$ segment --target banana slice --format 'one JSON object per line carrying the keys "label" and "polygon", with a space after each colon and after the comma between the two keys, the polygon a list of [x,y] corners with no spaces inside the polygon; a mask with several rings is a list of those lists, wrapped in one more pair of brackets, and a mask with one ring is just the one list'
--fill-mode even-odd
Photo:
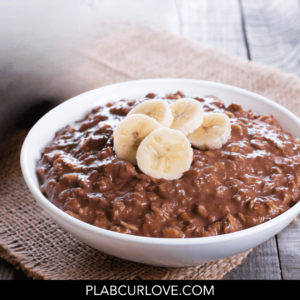
{"label": "banana slice", "polygon": [[222,113],[209,113],[204,115],[203,122],[199,128],[195,130],[192,134],[188,135],[188,138],[192,145],[199,149],[205,150],[208,149],[218,149],[222,147],[230,138],[231,134],[231,130],[230,119],[226,114]]}
{"label": "banana slice", "polygon": [[193,151],[189,142],[182,132],[167,128],[159,128],[150,133],[142,142],[139,147],[137,153],[137,163],[141,171],[150,176],[156,178],[163,178],[169,180],[177,179],[181,177],[185,171],[189,170],[193,157]]}
{"label": "banana slice", "polygon": [[154,130],[160,128],[161,126],[156,120],[145,115],[139,114],[134,114],[127,117],[119,123],[115,129],[113,134],[114,142],[114,147],[117,157],[125,160],[135,164],[137,163],[136,157],[136,153],[139,146],[143,139],[148,135]]}
{"label": "banana slice", "polygon": [[173,122],[170,127],[170,128],[179,130],[185,134],[186,136],[196,130],[202,123],[204,114],[202,108],[201,104],[196,100],[188,98],[181,98],[170,105],[171,112],[174,118]]}
{"label": "banana slice", "polygon": [[173,117],[171,111],[167,102],[163,100],[155,99],[156,100],[151,100],[141,103],[131,110],[128,115],[137,114],[144,114],[152,118],[153,118],[163,126],[166,127],[170,127],[173,121]]}

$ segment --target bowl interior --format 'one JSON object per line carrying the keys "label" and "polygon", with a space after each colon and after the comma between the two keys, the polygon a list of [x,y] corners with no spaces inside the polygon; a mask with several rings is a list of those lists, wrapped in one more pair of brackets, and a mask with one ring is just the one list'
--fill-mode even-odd
{"label": "bowl interior", "polygon": [[[44,147],[52,141],[56,132],[67,125],[84,117],[92,108],[108,102],[112,102],[126,98],[130,99],[143,97],[147,94],[151,92],[158,94],[174,93],[180,90],[187,96],[203,96],[214,95],[218,97],[227,105],[235,102],[241,104],[244,109],[251,109],[255,112],[273,114],[280,123],[285,131],[290,132],[295,137],[300,137],[300,122],[298,118],[286,109],[272,101],[256,94],[240,89],[222,84],[204,81],[184,79],[150,79],[122,83],[108,86],[101,88],[82,94],[63,103],[49,112],[35,124],[29,133],[23,145],[21,156],[21,164],[23,173],[28,186],[35,195],[39,194],[38,201],[50,202],[40,193],[36,172],[36,167]],[[297,206],[299,211],[300,202],[292,208]]]}

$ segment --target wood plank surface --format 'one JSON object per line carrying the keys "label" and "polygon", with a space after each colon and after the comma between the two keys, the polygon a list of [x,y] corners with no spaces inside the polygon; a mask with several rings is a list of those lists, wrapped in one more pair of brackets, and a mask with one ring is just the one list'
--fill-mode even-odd
{"label": "wood plank surface", "polygon": [[195,0],[182,0],[179,2],[182,18],[183,28],[182,32],[184,36],[195,40],[205,45],[211,46],[232,55],[247,59],[247,50],[245,44],[240,9],[239,0],[214,1],[208,0],[203,0],[199,1]]}
{"label": "wood plank surface", "polygon": [[245,29],[252,60],[274,67],[286,72],[290,72],[300,76],[300,5],[299,0],[248,0],[241,0],[243,10],[245,25]]}
{"label": "wood plank surface", "polygon": [[280,267],[279,263],[275,237],[273,237],[266,242],[260,245],[250,253],[244,262],[239,266],[223,277],[223,280],[281,280]]}
{"label": "wood plank surface", "polygon": [[278,246],[282,275],[283,280],[296,280],[294,279],[300,280],[300,219],[298,216],[298,220],[294,223],[291,224],[282,231],[277,235]]}
{"label": "wood plank surface", "polygon": [[4,260],[2,259],[0,259],[0,280],[10,280],[15,279],[14,276],[14,268]]}
{"label": "wood plank surface", "polygon": [[13,267],[13,265],[0,258],[0,280],[30,280],[30,278],[26,276],[24,272],[22,270],[18,269],[18,270]]}

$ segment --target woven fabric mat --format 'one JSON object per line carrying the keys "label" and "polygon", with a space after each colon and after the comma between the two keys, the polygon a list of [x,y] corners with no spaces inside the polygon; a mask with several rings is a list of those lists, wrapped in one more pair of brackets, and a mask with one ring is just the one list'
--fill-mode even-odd
{"label": "woven fabric mat", "polygon": [[[193,267],[179,268],[163,268],[144,265],[123,260],[100,252],[82,243],[67,233],[52,221],[37,205],[25,183],[20,170],[19,157],[20,147],[27,132],[21,132],[12,137],[6,148],[6,153],[1,153],[0,170],[0,256],[22,269],[30,276],[36,279],[220,279],[243,261],[251,250],[233,257]],[[290,74],[286,74],[265,66],[235,58],[214,49],[206,47],[182,37],[163,31],[132,29],[124,29],[110,34],[94,42],[92,46],[74,52],[74,59],[78,59],[77,69],[73,71],[80,83],[74,82],[74,91],[82,91],[117,82],[137,79],[165,77],[202,79],[220,82],[243,88],[265,96],[279,103],[300,117],[300,79]]]}

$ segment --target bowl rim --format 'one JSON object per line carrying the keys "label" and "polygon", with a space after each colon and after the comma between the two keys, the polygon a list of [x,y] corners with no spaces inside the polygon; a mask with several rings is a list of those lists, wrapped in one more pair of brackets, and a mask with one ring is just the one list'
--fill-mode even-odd
{"label": "bowl rim", "polygon": [[300,120],[291,112],[279,104],[265,97],[241,88],[221,83],[203,80],[180,78],[157,78],[152,79],[147,79],[135,80],[112,84],[91,90],[76,96],[70,99],[65,101],[51,110],[40,119],[31,129],[24,140],[21,151],[20,157],[22,173],[26,183],[29,189],[34,196],[38,204],[45,210],[45,208],[55,215],[63,221],[68,223],[74,227],[85,230],[98,236],[103,236],[125,241],[132,242],[139,244],[164,245],[191,245],[195,244],[200,245],[220,243],[247,237],[269,229],[273,226],[286,220],[292,217],[296,212],[300,213],[300,201],[283,213],[276,217],[270,220],[258,225],[232,233],[214,236],[190,238],[162,238],[138,236],[134,235],[129,235],[112,231],[89,224],[79,220],[67,214],[54,205],[43,195],[35,184],[31,176],[27,162],[28,150],[29,145],[34,136],[34,132],[38,130],[42,120],[46,117],[53,116],[63,107],[70,105],[72,102],[81,98],[83,99],[101,91],[127,86],[146,83],[156,84],[173,83],[184,85],[186,83],[198,84],[206,87],[215,88],[253,98],[278,110],[282,113],[286,115],[300,126]]}

